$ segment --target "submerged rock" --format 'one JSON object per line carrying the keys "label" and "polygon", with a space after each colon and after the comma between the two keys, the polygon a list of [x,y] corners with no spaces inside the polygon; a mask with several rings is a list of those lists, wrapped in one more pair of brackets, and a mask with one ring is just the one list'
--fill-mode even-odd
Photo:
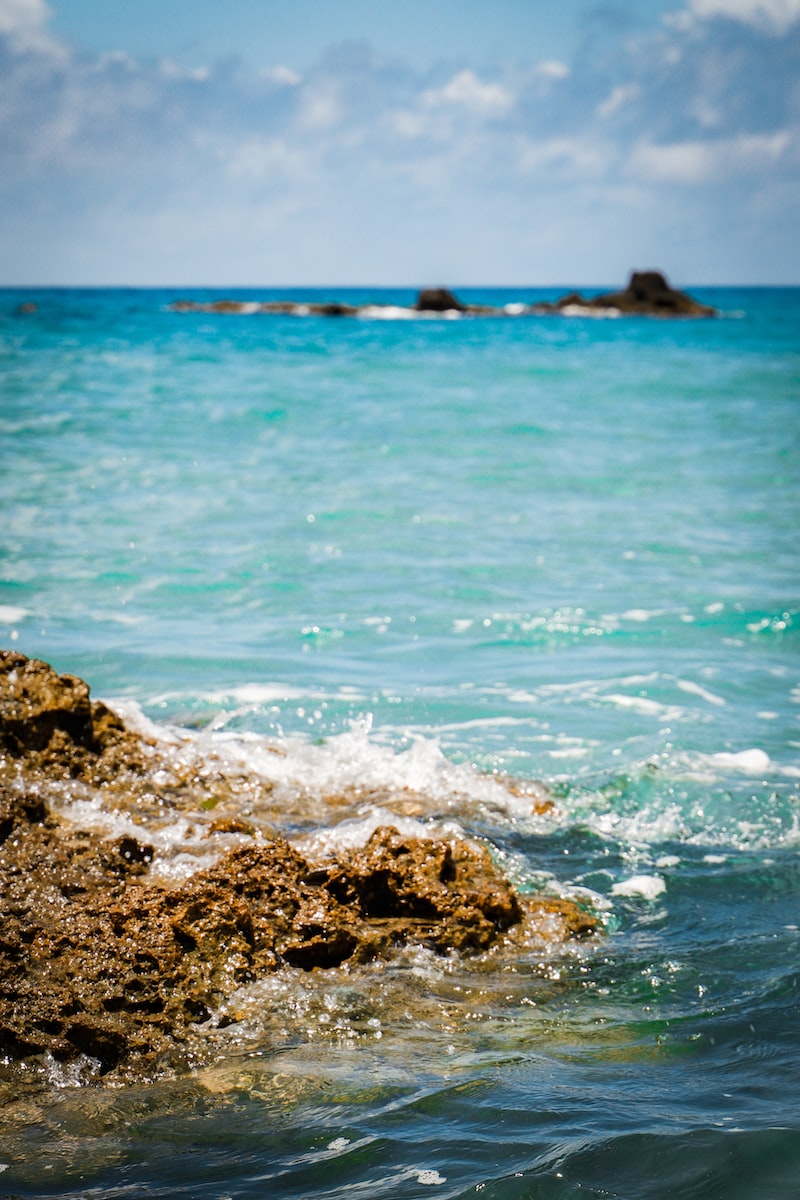
{"label": "submerged rock", "polygon": [[[0,652],[0,1055],[12,1060],[46,1056],[65,1064],[83,1054],[96,1063],[98,1074],[129,1075],[169,1066],[182,1049],[191,1058],[205,1030],[237,1019],[225,1007],[237,988],[280,970],[311,972],[388,958],[402,945],[423,945],[438,954],[485,952],[513,929],[537,921],[551,941],[592,933],[596,919],[573,902],[556,897],[519,897],[496,869],[486,849],[462,839],[404,837],[393,827],[378,828],[363,847],[312,862],[282,838],[269,836],[238,819],[209,821],[206,838],[236,837],[238,844],[211,851],[190,878],[166,880],[157,873],[156,831],[166,809],[201,817],[227,786],[210,768],[195,774],[191,786],[164,782],[169,773],[158,746],[129,728],[105,706],[93,701],[84,681],[13,652]],[[91,814],[102,804],[129,815],[123,834],[71,815],[70,797],[91,798]]]}

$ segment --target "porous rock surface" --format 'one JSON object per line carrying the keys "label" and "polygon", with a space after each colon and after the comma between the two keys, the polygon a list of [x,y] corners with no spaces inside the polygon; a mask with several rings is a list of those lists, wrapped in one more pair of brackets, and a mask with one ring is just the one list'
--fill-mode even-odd
{"label": "porous rock surface", "polygon": [[[97,1062],[99,1074],[130,1075],[168,1065],[206,1022],[218,1026],[236,1018],[226,1015],[225,1002],[237,988],[278,970],[317,970],[385,958],[402,944],[419,943],[441,953],[486,951],[508,930],[533,916],[544,917],[555,940],[592,933],[596,920],[573,902],[555,897],[520,898],[497,872],[485,848],[460,840],[404,838],[392,827],[379,828],[364,847],[313,864],[282,838],[249,837],[188,878],[171,884],[150,875],[156,851],[143,835],[110,837],[71,818],[62,798],[66,780],[112,802],[123,795],[133,806],[202,806],[202,793],[162,795],[154,780],[163,772],[158,747],[130,729],[103,704],[92,701],[86,683],[14,652],[0,652],[0,1055],[11,1061],[48,1055],[64,1064],[84,1054]],[[245,823],[222,824],[247,832]]]}

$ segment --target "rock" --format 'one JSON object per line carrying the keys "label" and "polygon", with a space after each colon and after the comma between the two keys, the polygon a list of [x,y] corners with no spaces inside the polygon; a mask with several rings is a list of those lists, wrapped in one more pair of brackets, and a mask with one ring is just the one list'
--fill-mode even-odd
{"label": "rock", "polygon": [[228,299],[204,302],[182,299],[174,302],[169,306],[172,311],[184,313],[209,313],[225,315],[243,315],[248,316],[260,314],[303,316],[311,315],[340,317],[355,316],[360,310],[355,306],[338,301],[305,303],[301,301],[287,300],[256,302],[251,300],[232,300]]}
{"label": "rock", "polygon": [[427,288],[419,291],[414,307],[417,311],[436,312],[457,311],[461,312],[466,311],[466,307],[452,292],[445,288]]}
{"label": "rock", "polygon": [[0,651],[0,747],[15,756],[21,756],[27,752],[44,750],[58,732],[79,746],[86,748],[93,746],[94,735],[88,685],[72,675],[58,675],[45,663],[11,651]]}
{"label": "rock", "polygon": [[713,316],[717,310],[696,301],[686,293],[673,289],[668,283],[664,275],[657,271],[632,272],[627,286],[624,290],[595,297],[587,303],[594,308],[615,308],[625,313],[665,316]]}
{"label": "rock", "polygon": [[[226,1024],[226,1004],[237,988],[277,971],[319,971],[391,957],[403,945],[422,945],[439,954],[484,952],[529,923],[551,942],[594,932],[595,918],[575,903],[555,897],[519,897],[495,867],[486,849],[457,838],[407,838],[391,827],[378,828],[365,846],[313,863],[281,837],[271,837],[236,816],[209,816],[228,794],[240,802],[245,783],[188,766],[185,781],[156,747],[130,729],[105,706],[93,701],[84,681],[14,652],[0,653],[0,1054],[13,1061],[47,1055],[62,1063],[87,1055],[99,1073],[124,1078],[171,1067],[182,1053],[203,1060],[209,1027]],[[198,825],[208,813],[205,842],[213,862],[178,883],[157,876],[158,854],[146,831],[162,829],[176,807]],[[102,809],[125,819],[130,831],[112,836],[94,819],[90,829],[71,819],[64,783],[80,798],[93,797],[95,819]]]}
{"label": "rock", "polygon": [[357,315],[358,309],[354,306],[339,302],[326,302],[307,306],[313,312],[317,315],[339,317]]}
{"label": "rock", "polygon": [[588,306],[589,302],[578,292],[570,292],[558,300],[555,307],[561,309],[574,306],[583,307]]}
{"label": "rock", "polygon": [[58,675],[48,664],[12,651],[0,651],[0,751],[24,764],[27,770],[43,770],[53,777],[92,775],[93,768],[99,767],[101,776],[115,772],[123,763],[129,768],[142,769],[144,762],[140,740],[129,733],[119,718],[100,702],[91,702],[88,684],[70,674]]}
{"label": "rock", "polygon": [[[523,916],[519,899],[495,870],[485,852],[458,841],[405,839],[392,829],[378,829],[364,849],[315,868],[283,840],[241,847],[224,854],[215,865],[170,889],[143,878],[154,849],[128,837],[111,842],[61,830],[50,813],[34,827],[26,811],[27,831],[0,855],[4,889],[3,933],[0,947],[0,1052],[14,1059],[48,1052],[60,1062],[82,1053],[98,1060],[101,1075],[115,1069],[147,1070],[189,1039],[195,1026],[208,1020],[240,986],[280,969],[322,969],[387,957],[396,947],[413,942],[442,953],[483,951]],[[576,932],[589,932],[587,914],[575,924]]]}

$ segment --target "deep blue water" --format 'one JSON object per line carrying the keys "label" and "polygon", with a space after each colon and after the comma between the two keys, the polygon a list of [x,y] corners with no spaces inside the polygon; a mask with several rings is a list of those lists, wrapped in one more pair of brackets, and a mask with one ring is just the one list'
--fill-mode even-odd
{"label": "deep blue water", "polygon": [[[590,897],[604,914],[605,936],[577,950],[465,967],[417,958],[323,981],[279,980],[247,999],[249,1015],[213,1068],[118,1091],[55,1076],[50,1090],[3,1094],[0,1186],[18,1196],[367,1197],[792,1197],[800,1195],[800,1024],[798,1008],[800,733],[798,728],[800,289],[696,289],[723,314],[709,321],[565,318],[366,320],[172,313],[168,291],[0,291],[0,642],[87,678],[94,692],[166,726],[187,726],[212,753],[234,753],[255,772],[276,771],[286,810],[269,815],[290,835],[332,839],[375,823],[377,801],[329,812],[319,798],[340,787],[416,797],[411,819],[433,828],[445,820],[486,841],[523,889],[546,885]],[[553,818],[534,817],[493,781],[506,775],[547,784],[558,799]],[[327,292],[325,298],[409,304],[410,292]],[[466,300],[552,299],[557,292],[461,292]]]}

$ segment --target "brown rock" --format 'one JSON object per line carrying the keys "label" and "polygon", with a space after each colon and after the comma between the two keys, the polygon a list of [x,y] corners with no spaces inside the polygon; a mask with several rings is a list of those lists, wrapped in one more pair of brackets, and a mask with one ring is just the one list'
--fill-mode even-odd
{"label": "brown rock", "polygon": [[427,288],[419,291],[414,307],[419,311],[441,312],[450,311],[466,311],[466,307],[452,292],[445,288]]}
{"label": "brown rock", "polygon": [[664,316],[714,316],[715,309],[701,304],[685,293],[672,288],[663,274],[657,271],[632,272],[627,286],[624,290],[595,297],[587,303],[593,308],[615,308],[624,313]]}
{"label": "brown rock", "polygon": [[[0,656],[0,1054],[14,1061],[48,1054],[63,1063],[83,1054],[96,1062],[98,1074],[132,1075],[169,1066],[182,1051],[203,1057],[204,1024],[225,1025],[225,1005],[237,988],[278,970],[315,971],[387,957],[404,944],[424,945],[438,953],[482,953],[529,924],[552,941],[593,932],[595,919],[570,901],[551,897],[519,897],[495,869],[486,849],[458,839],[407,839],[392,828],[378,829],[363,848],[313,864],[281,838],[268,838],[237,818],[207,818],[207,831],[239,842],[185,881],[171,884],[153,874],[158,855],[146,835],[148,819],[160,826],[176,806],[191,812],[198,824],[208,806],[215,807],[230,782],[208,770],[168,787],[169,764],[103,705],[92,702],[85,682],[8,651]],[[118,807],[138,829],[115,837],[74,825],[62,800],[64,784]]]}

